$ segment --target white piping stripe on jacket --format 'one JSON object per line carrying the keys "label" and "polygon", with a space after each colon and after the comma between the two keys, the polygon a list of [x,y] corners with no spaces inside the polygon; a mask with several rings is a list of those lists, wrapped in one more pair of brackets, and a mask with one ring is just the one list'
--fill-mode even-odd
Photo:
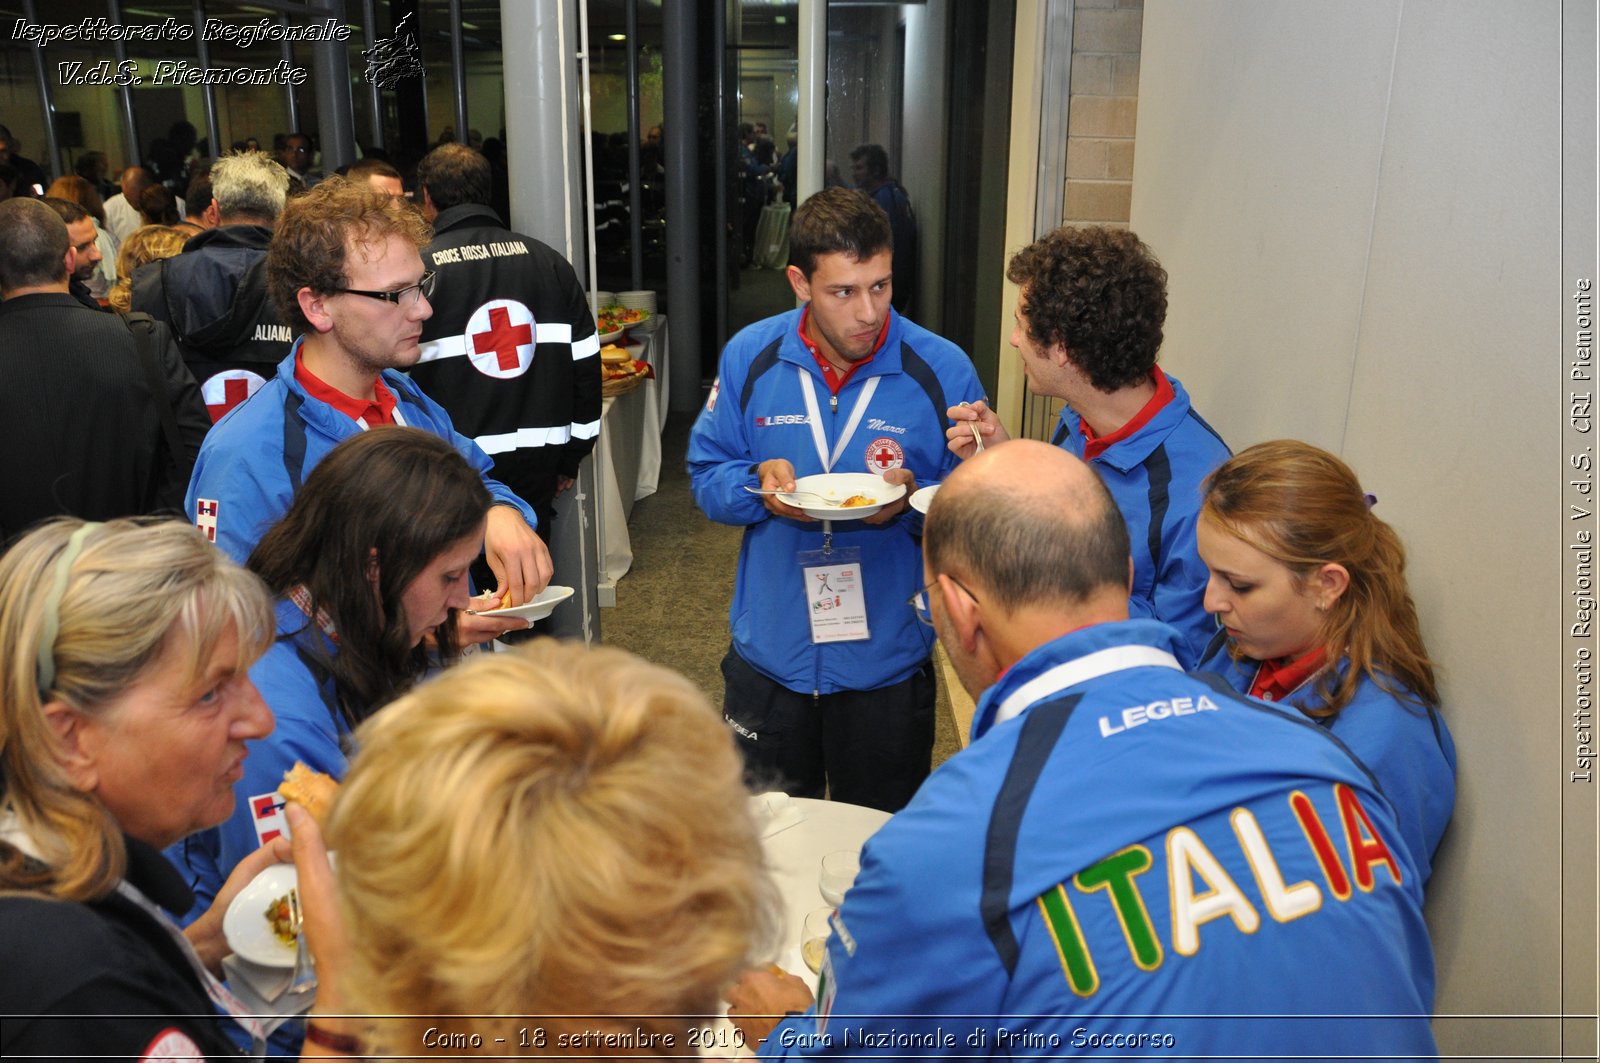
{"label": "white piping stripe on jacket", "polygon": [[1040,674],[1011,692],[997,708],[992,727],[1017,716],[1028,707],[1071,686],[1117,671],[1138,667],[1161,667],[1181,671],[1181,665],[1170,653],[1153,647],[1141,646],[1116,646],[1100,650],[1058,665]]}

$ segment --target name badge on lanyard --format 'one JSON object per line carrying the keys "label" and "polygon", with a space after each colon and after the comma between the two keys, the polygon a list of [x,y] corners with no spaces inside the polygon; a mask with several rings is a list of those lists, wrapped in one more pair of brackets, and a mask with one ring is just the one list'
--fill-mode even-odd
{"label": "name badge on lanyard", "polygon": [[[864,640],[870,638],[859,549],[854,547],[833,549],[831,521],[823,521],[823,545],[821,550],[799,551],[796,558],[803,578],[804,597],[813,644]],[[821,467],[826,473],[831,471],[863,419],[881,378],[872,376],[864,385],[831,452],[828,448],[813,379],[804,369],[797,367],[813,441]]]}

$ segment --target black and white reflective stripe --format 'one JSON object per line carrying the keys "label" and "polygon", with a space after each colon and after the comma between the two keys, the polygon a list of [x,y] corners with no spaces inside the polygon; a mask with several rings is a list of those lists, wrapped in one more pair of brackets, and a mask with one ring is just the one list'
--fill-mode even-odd
{"label": "black and white reflective stripe", "polygon": [[550,427],[533,427],[518,429],[511,432],[480,435],[473,440],[486,454],[493,455],[506,453],[514,450],[563,445],[572,439],[586,440],[597,438],[601,421],[595,421]]}
{"label": "black and white reflective stripe", "polygon": [[[597,334],[574,342],[572,336],[573,326],[569,323],[555,323],[538,322],[534,329],[534,344],[558,343],[569,345],[571,349],[571,357],[576,361],[597,354],[600,347]],[[469,353],[465,335],[452,335],[437,338],[421,344],[421,356],[418,362],[427,362],[456,357],[466,357]]]}

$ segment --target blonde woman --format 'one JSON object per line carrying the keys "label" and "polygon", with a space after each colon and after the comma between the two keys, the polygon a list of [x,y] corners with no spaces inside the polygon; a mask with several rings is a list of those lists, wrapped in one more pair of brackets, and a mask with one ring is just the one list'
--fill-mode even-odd
{"label": "blonde woman", "polygon": [[[334,811],[326,840],[338,854],[339,903],[353,951],[340,996],[350,1013],[419,1018],[360,1021],[312,1014],[306,1054],[334,1046],[354,1055],[460,1053],[459,1037],[504,1038],[517,1054],[694,1055],[690,1030],[716,1014],[720,992],[771,943],[776,901],[741,785],[741,763],[724,725],[699,691],[680,675],[623,653],[540,640],[518,651],[478,657],[423,685],[370,720],[356,733],[357,755]],[[452,1020],[451,1015],[488,1015],[500,1018]]]}
{"label": "blonde woman", "polygon": [[1433,854],[1453,813],[1456,750],[1439,708],[1438,688],[1404,576],[1405,551],[1393,529],[1371,511],[1375,499],[1364,493],[1353,471],[1337,457],[1303,442],[1284,440],[1252,446],[1219,467],[1209,478],[1197,528],[1199,554],[1211,572],[1203,604],[1224,626],[1200,670],[1219,673],[1235,690],[1291,706],[1342,741],[1373,772],[1396,811],[1404,838],[1426,882]]}
{"label": "blonde woman", "polygon": [[116,257],[116,271],[119,277],[107,296],[109,304],[120,313],[131,312],[132,282],[135,270],[149,263],[177,256],[182,252],[189,236],[181,230],[166,225],[145,225],[131,233],[123,243]]}
{"label": "blonde woman", "polygon": [[227,560],[190,526],[179,522],[94,524],[66,518],[37,527],[0,556],[0,940],[5,942],[0,978],[0,1056],[61,1058],[217,1058],[237,1054],[226,1027],[242,1026],[241,1040],[259,1039],[260,1030],[214,979],[226,948],[220,924],[229,901],[264,867],[287,856],[284,845],[262,849],[218,892],[215,905],[184,932],[169,917],[189,907],[189,890],[159,849],[229,816],[248,741],[270,733],[274,720],[246,674],[273,635],[270,602],[259,580]]}

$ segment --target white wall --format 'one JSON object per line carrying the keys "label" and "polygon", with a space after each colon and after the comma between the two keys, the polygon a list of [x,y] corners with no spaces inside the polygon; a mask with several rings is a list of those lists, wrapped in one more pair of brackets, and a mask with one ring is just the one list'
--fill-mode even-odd
{"label": "white wall", "polygon": [[[1593,847],[1561,850],[1563,801],[1593,804],[1595,791],[1564,782],[1571,742],[1563,705],[1563,585],[1565,372],[1571,283],[1561,272],[1561,6],[1554,0],[1351,0],[1326,6],[1259,0],[1147,0],[1131,224],[1169,268],[1171,301],[1163,360],[1236,450],[1271,437],[1300,437],[1343,455],[1409,546],[1411,586],[1443,678],[1444,710],[1459,747],[1458,807],[1428,891],[1442,1014],[1553,1014],[1594,1010]],[[1510,1019],[1437,1022],[1446,1054],[1556,1053],[1558,1023]],[[1558,891],[1562,855],[1568,860],[1568,903]]]}

